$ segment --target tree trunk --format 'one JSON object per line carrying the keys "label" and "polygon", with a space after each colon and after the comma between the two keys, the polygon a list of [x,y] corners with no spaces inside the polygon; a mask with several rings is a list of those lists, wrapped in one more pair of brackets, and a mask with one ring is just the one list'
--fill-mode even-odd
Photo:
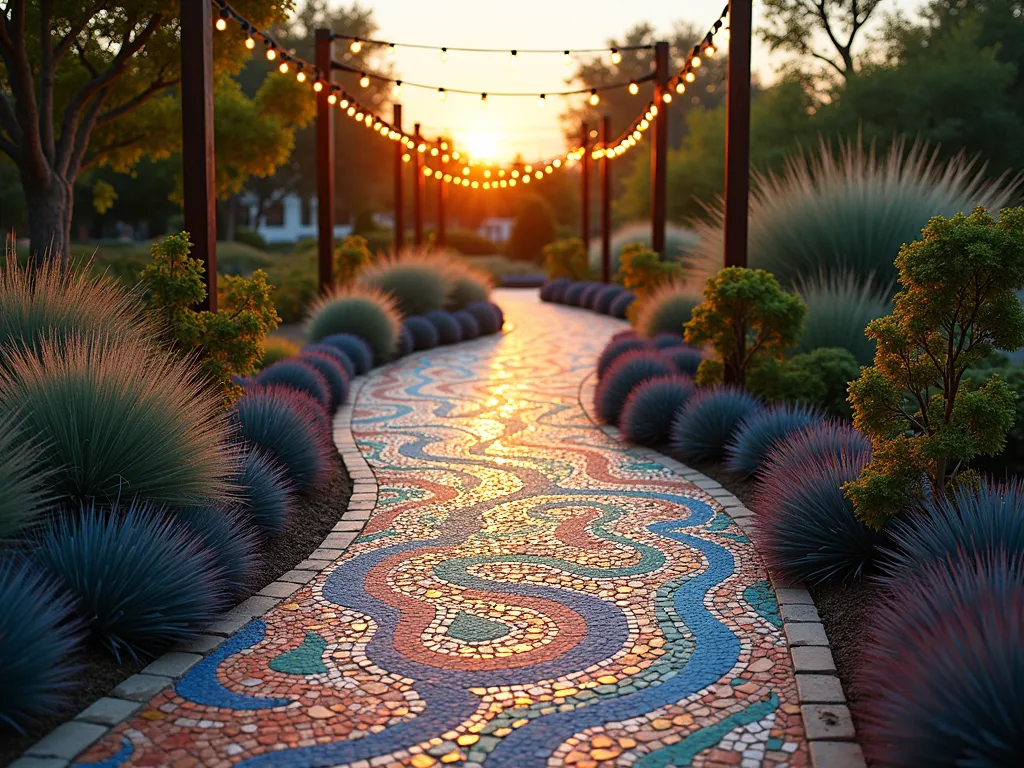
{"label": "tree trunk", "polygon": [[53,173],[40,183],[22,171],[22,182],[25,192],[30,243],[30,252],[37,265],[49,261],[55,261],[65,267],[68,263],[73,202],[73,183]]}

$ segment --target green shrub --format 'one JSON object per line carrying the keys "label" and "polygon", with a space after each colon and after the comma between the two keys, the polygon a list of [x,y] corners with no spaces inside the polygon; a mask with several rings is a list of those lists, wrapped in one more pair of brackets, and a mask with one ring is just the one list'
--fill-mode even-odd
{"label": "green shrub", "polygon": [[465,256],[485,256],[498,254],[501,248],[489,239],[469,230],[447,230],[445,246]]}
{"label": "green shrub", "polygon": [[675,262],[663,260],[661,256],[641,243],[626,245],[622,250],[619,269],[613,280],[635,294],[641,302],[644,296],[663,284],[683,279],[683,268]]}
{"label": "green shrub", "polygon": [[577,237],[566,239],[560,239],[545,245],[542,251],[544,257],[546,274],[549,280],[564,278],[575,281],[582,281],[587,280],[591,277],[587,259],[587,253],[582,240]]}
{"label": "green shrub", "polygon": [[1002,452],[994,456],[980,456],[972,462],[978,469],[999,477],[1010,475],[1024,475],[1024,365],[1007,363],[969,369],[964,376],[974,381],[986,380],[995,373],[1016,395],[1014,424],[1006,434],[1006,446]]}
{"label": "green shrub", "polygon": [[286,359],[291,358],[299,354],[299,346],[287,339],[280,337],[268,336],[263,341],[262,348],[262,352],[259,365],[259,370],[265,369],[274,363]]}
{"label": "green shrub", "polygon": [[[698,236],[692,229],[677,224],[667,223],[665,232],[666,246],[663,256],[665,260],[682,265],[688,273],[697,272],[701,277],[705,278],[716,271],[721,263],[721,251],[713,256],[705,266],[696,261],[694,249],[698,241]],[[651,225],[649,221],[638,221],[625,224],[614,231],[610,239],[610,274],[615,275],[620,268],[621,254],[624,249],[638,243],[651,248]],[[592,239],[588,254],[589,267],[593,274],[601,274],[601,239]]]}
{"label": "green shrub", "polygon": [[362,288],[379,290],[393,297],[402,316],[421,315],[433,310],[444,308],[450,288],[449,268],[446,262],[427,252],[410,252],[395,258],[384,259],[363,272],[357,284]]}
{"label": "green shrub", "polygon": [[293,263],[271,269],[268,274],[269,281],[275,286],[272,292],[272,298],[282,323],[292,323],[301,322],[305,317],[309,307],[317,295],[318,287],[318,280],[315,268],[312,264]]}
{"label": "green shrub", "polygon": [[396,347],[401,325],[401,317],[395,298],[379,289],[363,288],[335,290],[318,299],[311,308],[308,334],[310,342],[317,342],[331,335],[342,333],[349,333],[364,339],[373,350],[376,362],[384,362],[391,359]]}
{"label": "green shrub", "polygon": [[821,273],[810,280],[801,281],[798,292],[809,308],[804,329],[796,348],[797,352],[808,352],[820,348],[842,347],[850,351],[860,365],[870,365],[875,353],[875,342],[866,336],[865,329],[869,322],[885,315],[891,310],[890,289],[875,287],[870,280],[860,281],[851,272],[845,275]]}
{"label": "green shrub", "polygon": [[[896,276],[892,258],[902,244],[914,240],[935,214],[950,216],[978,205],[993,209],[1010,203],[1017,184],[1004,179],[990,180],[976,162],[960,156],[944,162],[924,144],[915,144],[908,150],[903,142],[895,142],[886,155],[877,157],[873,146],[866,148],[858,141],[842,145],[837,155],[824,141],[816,153],[794,155],[781,174],[755,174],[749,213],[749,265],[770,271],[786,286],[793,287],[824,270],[831,274],[854,274],[860,282],[873,278],[887,286]],[[720,206],[712,212],[711,221],[696,224],[699,238],[695,251],[706,259],[722,258],[724,213]]]}
{"label": "green shrub", "polygon": [[819,348],[807,353],[799,354],[782,361],[768,360],[763,364],[755,366],[748,372],[747,385],[750,391],[767,401],[782,401],[791,400],[806,403],[817,407],[831,415],[846,419],[851,418],[851,410],[847,398],[848,383],[857,378],[860,368],[857,360],[848,350],[841,348]]}
{"label": "green shrub", "polygon": [[392,230],[388,229],[369,231],[359,233],[366,239],[367,248],[374,254],[388,254],[394,252],[394,234]]}
{"label": "green shrub", "polygon": [[922,232],[922,239],[902,247],[896,260],[901,288],[896,296],[894,313],[869,323],[867,334],[879,344],[874,361],[849,388],[855,426],[871,438],[875,452],[859,478],[844,487],[860,519],[875,527],[925,495],[942,496],[959,468],[979,454],[994,455],[1002,450],[1015,415],[1014,392],[995,374],[976,390],[963,373],[997,350],[1012,351],[1024,345],[1024,311],[1015,292],[1024,288],[1024,208],[1002,210],[998,223],[980,207],[969,216],[934,217]]}
{"label": "green shrub", "polygon": [[238,227],[235,231],[235,241],[260,250],[267,250],[267,243],[264,237],[257,232],[249,229]]}
{"label": "green shrub", "polygon": [[660,333],[672,333],[682,338],[684,324],[690,320],[694,308],[701,303],[700,295],[685,281],[674,279],[662,283],[654,288],[647,296],[640,301],[635,317],[635,326],[639,335],[646,338],[651,338]]}
{"label": "green shrub", "polygon": [[372,261],[372,255],[367,245],[367,241],[364,237],[357,235],[350,235],[335,246],[333,257],[334,284],[341,287],[347,287],[354,285],[360,274]]}
{"label": "green shrub", "polygon": [[709,279],[703,294],[704,302],[694,309],[691,320],[685,325],[685,341],[696,347],[708,342],[714,350],[716,358],[703,360],[698,369],[697,381],[701,384],[715,384],[720,374],[726,384],[745,386],[749,366],[768,360],[780,360],[786,349],[796,344],[807,309],[799,297],[783,291],[773,275],[763,270],[729,267]]}
{"label": "green shrub", "polygon": [[510,258],[522,261],[540,262],[543,257],[543,247],[557,238],[557,234],[554,215],[549,204],[542,198],[534,196],[526,199],[514,223],[507,246],[507,253]]}
{"label": "green shrub", "polygon": [[188,256],[191,244],[185,231],[152,245],[153,262],[142,272],[142,280],[150,292],[152,309],[170,330],[172,340],[180,353],[199,357],[201,370],[222,389],[228,403],[239,395],[239,388],[232,383],[232,376],[247,376],[254,372],[262,354],[262,345],[265,335],[276,328],[280,320],[270,297],[271,289],[262,270],[257,270],[250,279],[230,276],[221,276],[217,312],[197,311],[191,308],[206,298],[203,263]]}

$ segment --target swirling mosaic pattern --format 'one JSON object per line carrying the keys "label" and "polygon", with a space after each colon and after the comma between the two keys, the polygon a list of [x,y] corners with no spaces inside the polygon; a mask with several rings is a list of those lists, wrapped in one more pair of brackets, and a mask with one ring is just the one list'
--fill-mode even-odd
{"label": "swirling mosaic pattern", "polygon": [[81,758],[90,765],[405,766],[461,765],[509,768],[638,766],[807,766],[808,759],[792,673],[775,599],[749,540],[702,491],[614,443],[590,424],[578,404],[578,388],[605,342],[623,324],[579,310],[540,304],[535,294],[509,293],[500,297],[512,330],[503,336],[417,355],[372,374],[356,404],[353,431],[381,484],[376,511],[360,538],[314,582],[244,629]]}

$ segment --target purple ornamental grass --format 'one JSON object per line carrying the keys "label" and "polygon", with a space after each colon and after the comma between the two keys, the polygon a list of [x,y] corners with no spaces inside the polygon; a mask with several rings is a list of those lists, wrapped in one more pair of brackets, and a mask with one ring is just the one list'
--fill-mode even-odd
{"label": "purple ornamental grass", "polygon": [[356,376],[356,367],[350,356],[338,348],[328,344],[322,343],[313,343],[302,348],[302,352],[316,352],[326,354],[336,361],[345,371],[347,376],[350,380]]}
{"label": "purple ornamental grass", "polygon": [[648,341],[632,336],[618,337],[614,337],[606,346],[599,356],[597,363],[597,375],[599,379],[603,377],[611,365],[621,356],[629,352],[651,350]]}
{"label": "purple ornamental grass", "polygon": [[589,282],[581,293],[579,300],[579,307],[586,309],[592,309],[595,298],[604,285],[603,283]]}
{"label": "purple ornamental grass", "polygon": [[503,316],[499,308],[495,305],[488,302],[475,302],[464,308],[477,320],[482,334],[487,335],[498,333],[501,329],[503,321]]}
{"label": "purple ornamental grass", "polygon": [[331,413],[347,400],[349,389],[349,378],[345,369],[332,355],[311,350],[305,349],[295,359],[316,369],[327,381],[330,399],[330,409]]}
{"label": "purple ornamental grass", "polygon": [[595,407],[601,419],[607,423],[617,423],[626,399],[636,386],[649,379],[675,374],[672,365],[655,352],[648,350],[635,350],[621,355],[608,369],[598,384],[595,394]]}
{"label": "purple ornamental grass", "polygon": [[445,345],[457,343],[462,341],[462,333],[461,328],[458,322],[451,313],[445,310],[432,310],[425,315],[426,320],[432,324],[437,331],[439,344]]}
{"label": "purple ornamental grass", "polygon": [[582,295],[584,291],[588,287],[589,283],[583,282],[574,282],[565,289],[563,293],[563,303],[569,306],[579,306]]}
{"label": "purple ornamental grass", "polygon": [[810,459],[821,456],[838,456],[844,454],[870,456],[871,450],[870,440],[848,423],[831,418],[799,428],[773,446],[765,460],[764,473],[769,475],[793,468],[797,468]]}
{"label": "purple ornamental grass", "polygon": [[573,281],[565,278],[560,278],[552,282],[553,284],[550,290],[550,301],[553,303],[565,304],[565,293],[573,283]]}
{"label": "purple ornamental grass", "polygon": [[704,358],[703,352],[697,348],[684,344],[677,343],[677,344],[660,348],[662,354],[673,362],[682,374],[692,376],[696,376],[697,369]]}
{"label": "purple ornamental grass", "polygon": [[817,409],[806,405],[785,402],[773,405],[745,417],[726,447],[726,465],[729,470],[749,476],[756,472],[772,447],[797,430],[824,421],[824,415]]}
{"label": "purple ornamental grass", "polygon": [[660,350],[679,346],[683,344],[682,327],[678,333],[663,331],[656,334],[650,339],[652,346]]}
{"label": "purple ornamental grass", "polygon": [[744,389],[728,386],[699,390],[673,418],[670,428],[670,444],[675,455],[686,461],[710,461],[719,459],[736,429],[744,418],[762,408],[759,400]]}
{"label": "purple ornamental grass", "polygon": [[295,359],[287,359],[274,364],[263,370],[256,378],[257,383],[267,385],[278,385],[288,387],[308,394],[314,398],[325,410],[329,410],[331,405],[331,392],[329,383],[320,371],[309,363]]}
{"label": "purple ornamental grass", "polygon": [[284,469],[266,452],[257,448],[250,448],[243,456],[242,473],[238,480],[240,506],[247,514],[249,519],[256,528],[265,535],[282,534],[293,514],[295,502],[295,490]]}
{"label": "purple ornamental grass", "polygon": [[632,442],[644,445],[660,445],[667,442],[672,417],[697,390],[690,377],[674,374],[646,380],[635,387],[626,399],[619,420],[619,427],[624,438]]}
{"label": "purple ornamental grass", "polygon": [[609,309],[609,314],[614,317],[621,319],[625,319],[627,315],[627,310],[631,304],[635,301],[636,297],[631,291],[624,290],[623,293],[616,297],[611,303]]}
{"label": "purple ornamental grass", "polygon": [[613,301],[625,292],[620,286],[612,284],[602,286],[595,296],[593,302],[593,309],[602,314],[609,315]]}
{"label": "purple ornamental grass", "polygon": [[319,343],[332,346],[346,354],[350,359],[355,367],[356,375],[362,375],[366,373],[373,367],[374,355],[372,347],[362,338],[350,333],[337,333],[322,338]]}
{"label": "purple ornamental grass", "polygon": [[401,327],[398,339],[396,357],[404,357],[414,351],[415,343],[411,333],[404,323]]}
{"label": "purple ornamental grass", "polygon": [[542,301],[549,302],[556,301],[553,297],[556,293],[565,288],[571,282],[566,278],[557,278],[552,280],[548,280],[541,286],[540,293],[540,297]]}
{"label": "purple ornamental grass", "polygon": [[259,540],[257,530],[240,507],[193,506],[188,508],[171,510],[169,514],[194,534],[211,553],[230,593],[236,596],[248,595],[254,571],[258,563]]}
{"label": "purple ornamental grass", "polygon": [[462,333],[463,340],[470,340],[478,338],[481,334],[481,330],[479,324],[473,315],[465,310],[458,310],[453,313],[453,317],[459,325]]}
{"label": "purple ornamental grass", "polygon": [[440,341],[437,328],[424,317],[416,315],[405,318],[404,327],[408,330],[413,340],[413,347],[414,351],[419,351],[431,349],[437,346]]}

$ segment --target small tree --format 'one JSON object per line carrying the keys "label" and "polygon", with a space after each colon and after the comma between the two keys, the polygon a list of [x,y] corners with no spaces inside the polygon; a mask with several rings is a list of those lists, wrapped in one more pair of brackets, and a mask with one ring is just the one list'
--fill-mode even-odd
{"label": "small tree", "polygon": [[545,267],[548,279],[566,278],[575,281],[586,280],[589,276],[588,255],[581,238],[570,238],[557,240],[545,246],[542,251],[545,261]]}
{"label": "small tree", "polygon": [[795,345],[800,335],[807,307],[799,297],[783,291],[774,276],[765,270],[728,267],[709,279],[704,291],[704,302],[694,309],[691,320],[684,325],[685,341],[695,345],[710,343],[717,356],[702,362],[697,373],[698,384],[711,384],[723,378],[726,384],[746,385],[747,372],[751,364],[759,360],[781,359],[786,349]]}
{"label": "small tree", "polygon": [[934,217],[923,231],[921,240],[902,247],[896,260],[901,288],[896,296],[893,314],[870,322],[865,333],[877,342],[874,366],[862,368],[860,377],[849,386],[855,426],[873,439],[873,457],[858,479],[843,486],[861,520],[876,527],[927,492],[940,495],[969,460],[981,454],[993,455],[1003,449],[1007,432],[1013,424],[1015,395],[996,374],[976,389],[963,373],[996,350],[1015,350],[1024,345],[1024,311],[1015,292],[1024,288],[1024,208],[1002,210],[998,223],[981,207],[968,216]]}
{"label": "small tree", "polygon": [[512,259],[540,262],[544,246],[555,240],[557,235],[556,224],[550,205],[541,197],[531,197],[526,200],[516,219],[507,246],[508,254]]}
{"label": "small tree", "polygon": [[360,272],[372,262],[372,255],[368,247],[366,238],[359,235],[350,235],[336,246],[333,255],[335,280],[335,284],[340,287],[348,287],[354,284]]}
{"label": "small tree", "polygon": [[196,354],[204,372],[224,391],[226,404],[232,402],[241,391],[232,381],[232,375],[245,376],[254,372],[262,354],[262,342],[267,333],[276,328],[280,321],[271,298],[271,288],[263,271],[257,269],[249,279],[235,276],[222,276],[218,312],[198,311],[191,308],[206,298],[203,263],[189,257],[190,243],[187,232],[167,237],[151,247],[153,262],[143,270],[141,277],[151,295],[151,309],[160,315],[170,333],[170,337],[176,349],[183,354]]}
{"label": "small tree", "polygon": [[619,267],[614,280],[625,288],[634,292],[640,300],[658,286],[683,276],[683,268],[675,262],[663,260],[661,256],[642,243],[632,243],[623,247],[620,254]]}

